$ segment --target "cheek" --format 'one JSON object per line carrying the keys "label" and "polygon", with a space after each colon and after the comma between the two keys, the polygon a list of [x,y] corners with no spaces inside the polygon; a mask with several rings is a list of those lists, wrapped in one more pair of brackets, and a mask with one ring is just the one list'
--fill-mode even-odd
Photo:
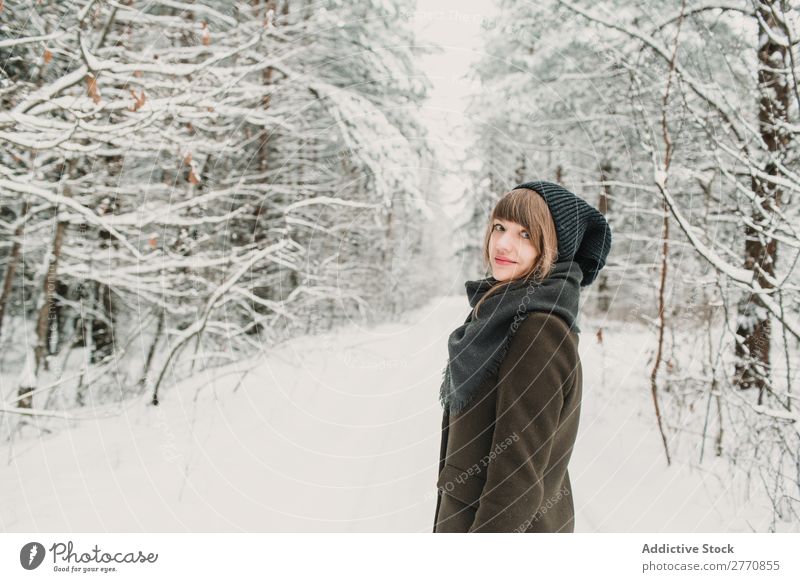
{"label": "cheek", "polygon": [[525,249],[524,254],[525,261],[525,266],[528,267],[532,266],[536,256],[534,249],[529,246]]}

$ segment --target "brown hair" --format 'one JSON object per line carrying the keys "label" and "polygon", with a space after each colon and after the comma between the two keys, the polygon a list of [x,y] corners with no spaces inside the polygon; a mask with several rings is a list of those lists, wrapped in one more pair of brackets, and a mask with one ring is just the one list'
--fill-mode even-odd
{"label": "brown hair", "polygon": [[478,309],[486,298],[515,282],[532,278],[537,281],[543,281],[549,274],[558,256],[558,241],[555,225],[548,206],[543,197],[534,191],[527,188],[517,188],[505,194],[496,204],[491,214],[484,237],[484,265],[489,273],[491,258],[489,252],[489,245],[494,223],[496,219],[514,222],[520,225],[529,233],[531,242],[538,252],[538,256],[529,270],[516,278],[498,283],[488,290],[475,306],[474,314],[477,318]]}

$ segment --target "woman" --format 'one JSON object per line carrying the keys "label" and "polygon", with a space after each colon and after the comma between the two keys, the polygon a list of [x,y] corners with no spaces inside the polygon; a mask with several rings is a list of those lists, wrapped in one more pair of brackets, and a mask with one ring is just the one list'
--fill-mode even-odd
{"label": "woman", "polygon": [[574,510],[567,466],[577,434],[582,388],[582,370],[578,350],[578,315],[580,287],[590,285],[604,265],[611,246],[611,233],[605,218],[585,201],[557,184],[541,181],[523,183],[505,195],[494,207],[484,240],[484,259],[493,275],[465,284],[472,311],[465,321],[448,339],[449,360],[443,374],[440,399],[444,409],[434,532],[574,532]]}

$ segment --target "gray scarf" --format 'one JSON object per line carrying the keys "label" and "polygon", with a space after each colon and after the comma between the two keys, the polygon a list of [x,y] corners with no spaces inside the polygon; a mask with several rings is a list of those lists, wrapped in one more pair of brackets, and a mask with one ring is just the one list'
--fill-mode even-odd
{"label": "gray scarf", "polygon": [[[579,305],[580,283],[584,275],[578,263],[570,261],[555,262],[549,276],[542,282],[520,280],[489,296],[481,305],[478,316],[474,319],[471,311],[465,322],[451,333],[448,340],[449,361],[443,373],[443,380],[440,390],[440,401],[443,407],[452,414],[459,412],[471,401],[483,384],[497,373],[507,350],[510,339],[529,312],[542,311],[557,314],[564,319],[572,331],[581,332],[576,323]],[[469,303],[473,308],[485,293],[499,282],[492,277],[465,282]]]}

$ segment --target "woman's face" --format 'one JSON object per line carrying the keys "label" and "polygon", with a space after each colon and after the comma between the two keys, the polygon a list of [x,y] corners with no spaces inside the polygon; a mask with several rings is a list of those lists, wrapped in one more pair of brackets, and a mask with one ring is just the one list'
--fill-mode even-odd
{"label": "woman's face", "polygon": [[489,255],[492,272],[492,276],[499,281],[504,281],[521,275],[531,269],[538,256],[538,252],[535,248],[528,232],[522,226],[517,223],[500,219],[494,219],[492,223],[492,231],[489,243]]}

